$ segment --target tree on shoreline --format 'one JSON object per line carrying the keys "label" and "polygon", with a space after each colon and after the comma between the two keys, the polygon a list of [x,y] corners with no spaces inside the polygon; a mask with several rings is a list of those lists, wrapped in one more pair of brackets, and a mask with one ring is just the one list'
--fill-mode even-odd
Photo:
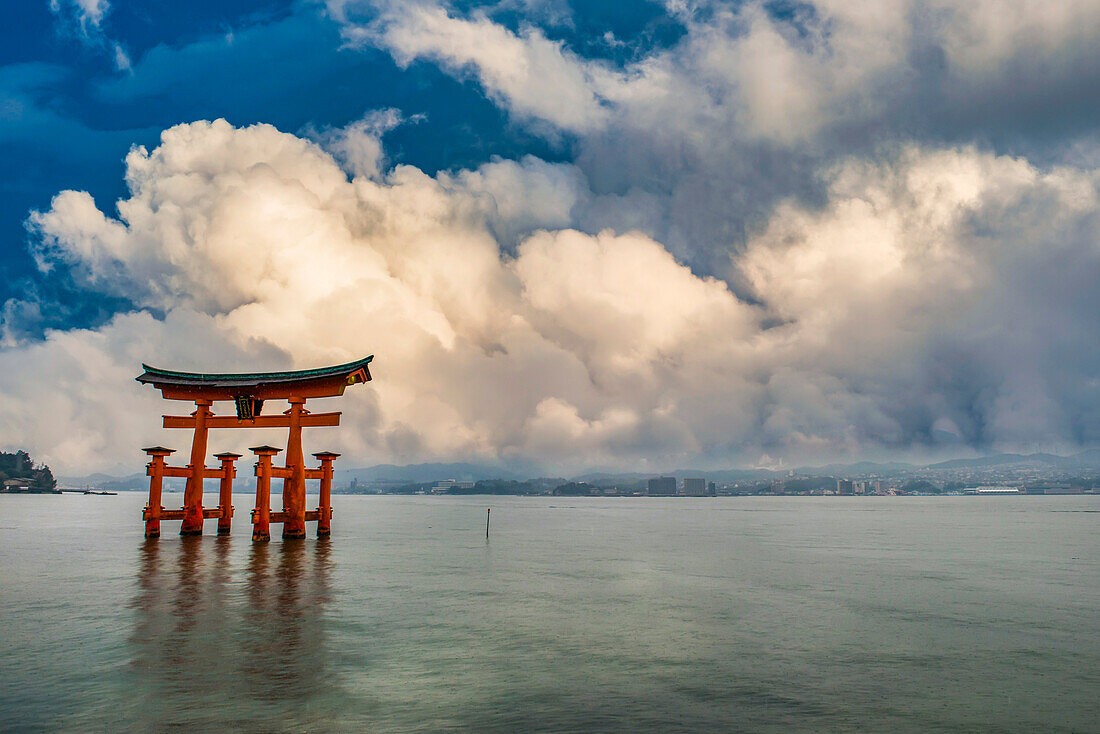
{"label": "tree on shoreline", "polygon": [[35,464],[27,451],[20,450],[13,453],[0,452],[0,481],[17,478],[31,480],[31,487],[35,489],[54,489],[57,483],[49,467],[45,464]]}

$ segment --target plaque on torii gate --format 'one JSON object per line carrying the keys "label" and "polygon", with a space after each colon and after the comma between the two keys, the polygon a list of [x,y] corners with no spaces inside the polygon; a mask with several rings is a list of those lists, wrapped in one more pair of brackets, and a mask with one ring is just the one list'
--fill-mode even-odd
{"label": "plaque on torii gate", "polygon": [[[301,436],[303,427],[339,425],[340,412],[312,413],[305,409],[307,399],[340,396],[347,386],[370,381],[369,367],[372,355],[354,362],[326,368],[283,372],[218,374],[169,371],[143,364],[144,371],[136,380],[159,389],[165,399],[195,402],[196,410],[188,416],[163,416],[163,427],[193,429],[190,463],[184,467],[167,466],[166,459],[174,450],[158,446],[143,449],[151,458],[146,470],[150,480],[150,500],[143,513],[147,538],[159,537],[161,520],[182,520],[180,535],[201,535],[205,518],[218,518],[218,533],[229,533],[232,514],[231,495],[237,453],[217,454],[221,467],[206,468],[207,434],[211,428],[288,428],[285,466],[275,466],[272,459],[281,449],[269,446],[255,446],[257,483],[256,506],[252,516],[254,541],[265,541],[270,539],[269,523],[283,523],[283,538],[304,538],[306,521],[317,520],[319,537],[330,534],[332,461],[340,455],[328,451],[313,454],[320,462],[320,468],[305,467]],[[163,477],[186,477],[183,509],[166,511],[160,504]],[[219,508],[203,508],[203,479],[220,478]],[[320,479],[320,506],[314,512],[305,510],[305,480]],[[270,511],[270,485],[272,478],[283,478],[283,511]],[[291,408],[279,415],[262,415],[263,403],[274,400],[287,400]],[[211,408],[216,401],[232,401],[236,410],[234,415],[215,415]]]}

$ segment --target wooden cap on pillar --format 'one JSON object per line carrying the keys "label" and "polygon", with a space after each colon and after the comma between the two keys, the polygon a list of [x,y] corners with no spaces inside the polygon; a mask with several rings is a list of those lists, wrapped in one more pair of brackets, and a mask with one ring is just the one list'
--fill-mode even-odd
{"label": "wooden cap on pillar", "polygon": [[234,460],[239,458],[243,455],[231,452],[223,452],[214,455],[215,458],[222,460]]}
{"label": "wooden cap on pillar", "polygon": [[155,446],[153,447],[148,447],[141,449],[144,452],[151,456],[167,456],[175,452],[176,450],[160,446]]}
{"label": "wooden cap on pillar", "polygon": [[262,445],[264,446],[252,447],[248,450],[259,456],[274,456],[283,450],[280,448],[274,447],[267,445]]}
{"label": "wooden cap on pillar", "polygon": [[337,458],[342,455],[334,452],[326,451],[322,451],[311,454],[316,458],[323,461],[327,459],[331,460]]}

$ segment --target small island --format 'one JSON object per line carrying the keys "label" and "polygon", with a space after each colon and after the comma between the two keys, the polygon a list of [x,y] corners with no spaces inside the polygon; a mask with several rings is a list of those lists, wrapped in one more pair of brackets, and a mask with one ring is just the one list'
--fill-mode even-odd
{"label": "small island", "polygon": [[26,451],[19,450],[14,453],[0,452],[0,493],[60,494],[61,490],[57,489],[57,482],[48,466],[44,464],[36,464]]}

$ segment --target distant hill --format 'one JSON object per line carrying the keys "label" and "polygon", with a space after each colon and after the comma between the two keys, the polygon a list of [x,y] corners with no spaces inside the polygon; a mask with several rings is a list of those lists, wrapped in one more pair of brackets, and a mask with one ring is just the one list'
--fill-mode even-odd
{"label": "distant hill", "polygon": [[1074,455],[1069,458],[1075,461],[1079,466],[1089,468],[1100,468],[1100,449],[1092,449]]}
{"label": "distant hill", "polygon": [[650,473],[619,473],[604,471],[597,471],[578,475],[570,478],[570,481],[586,483],[596,485],[620,482],[634,482],[643,481],[658,475]]}
{"label": "distant hill", "polygon": [[94,473],[89,475],[77,477],[59,477],[58,481],[61,487],[79,489],[84,487],[104,491],[135,491],[148,490],[149,480],[145,473],[137,473],[120,477],[99,473]]}
{"label": "distant hill", "polygon": [[[466,463],[424,463],[404,466],[385,464],[362,468],[337,469],[334,474],[334,487],[345,488],[354,478],[361,483],[422,483],[453,479],[464,481],[477,481],[487,479],[521,479],[526,477],[502,468]],[[137,473],[120,477],[99,473],[89,475],[64,477],[60,480],[63,486],[77,488],[87,487],[111,491],[143,491],[148,489],[148,479],[145,473]],[[237,476],[234,487],[248,492],[254,485],[255,480],[252,475],[252,462],[243,459],[237,463]],[[176,484],[184,480],[167,480]]]}
{"label": "distant hill", "polygon": [[677,469],[672,471],[658,472],[625,472],[621,473],[607,472],[592,472],[578,475],[571,477],[571,481],[600,485],[618,482],[623,483],[632,483],[646,480],[660,476],[671,476],[681,481],[685,478],[704,478],[710,481],[722,482],[764,479],[778,475],[775,471],[763,469],[728,469],[718,470],[684,469]]}
{"label": "distant hill", "polygon": [[958,459],[941,462],[929,465],[926,469],[977,469],[1026,465],[1050,467],[1064,469],[1094,468],[1100,466],[1100,451],[1093,450],[1070,456],[1062,456],[1046,453],[1020,454],[1008,453],[968,459]]}
{"label": "distant hill", "polygon": [[[894,475],[922,471],[975,470],[1031,466],[1062,471],[1100,470],[1100,448],[1068,456],[1045,453],[1021,454],[1006,453],[983,457],[949,460],[922,466],[903,462],[874,462],[866,461],[798,467],[793,470],[794,475],[852,477],[875,475]],[[367,467],[336,469],[334,487],[337,491],[345,489],[354,480],[363,485],[392,485],[423,484],[452,479],[459,481],[511,480],[524,481],[542,475],[536,466],[526,470],[515,467],[459,462],[455,463],[425,463],[406,465],[383,464]],[[687,477],[702,477],[714,482],[758,481],[789,476],[791,469],[725,469],[719,470],[677,469],[664,472],[633,472],[591,471],[569,477],[569,481],[590,483],[596,485],[633,484],[658,476],[673,476],[681,481]],[[81,477],[63,477],[58,480],[61,486],[77,488],[84,487],[112,491],[145,491],[149,481],[143,472],[120,477],[97,473]],[[250,462],[246,459],[238,463],[238,476],[234,486],[245,493],[255,486]],[[169,492],[184,480],[170,480]]]}
{"label": "distant hill", "polygon": [[919,467],[913,464],[902,462],[890,462],[880,463],[868,461],[861,461],[848,464],[835,463],[813,467],[800,467],[794,470],[795,474],[808,475],[856,475],[885,474],[911,471]]}
{"label": "distant hill", "polygon": [[425,483],[452,479],[460,481],[477,481],[489,479],[523,479],[527,477],[510,470],[494,466],[464,463],[425,463],[402,466],[390,464],[383,464],[365,468],[337,469],[334,474],[335,486],[344,487],[354,479],[361,483]]}
{"label": "distant hill", "polygon": [[721,482],[758,480],[771,478],[787,473],[769,469],[754,469],[726,469],[709,471],[695,470],[677,470],[668,474],[680,480],[691,477],[697,478],[701,477],[710,481]]}

